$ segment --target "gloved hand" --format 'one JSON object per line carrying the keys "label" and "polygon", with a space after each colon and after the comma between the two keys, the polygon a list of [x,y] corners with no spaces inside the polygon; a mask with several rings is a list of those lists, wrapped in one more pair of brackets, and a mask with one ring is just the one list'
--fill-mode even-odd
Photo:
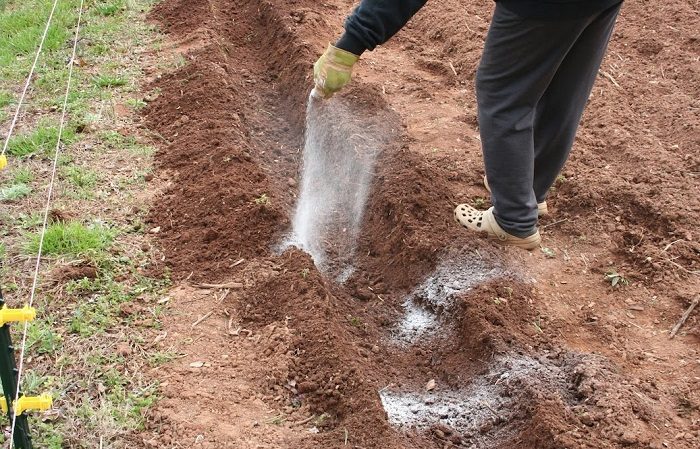
{"label": "gloved hand", "polygon": [[350,82],[352,68],[359,58],[359,56],[344,50],[335,47],[329,43],[328,48],[317,61],[314,66],[315,93],[319,94],[324,98],[329,98],[336,92]]}

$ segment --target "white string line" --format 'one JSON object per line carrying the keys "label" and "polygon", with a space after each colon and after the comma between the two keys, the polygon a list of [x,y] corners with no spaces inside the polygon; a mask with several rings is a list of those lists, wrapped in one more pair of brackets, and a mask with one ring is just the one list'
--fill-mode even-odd
{"label": "white string line", "polygon": [[[68,101],[72,78],[83,9],[84,0],[81,0],[72,51],[72,55],[69,64],[69,72],[63,104],[57,140],[54,155],[52,171],[48,189],[43,221],[35,267],[29,302],[30,308],[33,304],[38,282],[40,264],[46,230],[57,169],[58,157],[60,152],[62,133],[64,128]],[[28,322],[25,320],[21,347],[20,358],[17,375],[17,388],[15,394],[15,404],[19,397],[28,330]],[[10,438],[10,449],[13,447],[17,416],[13,412],[13,415]]]}
{"label": "white string line", "polygon": [[29,74],[27,78],[21,95],[12,121],[1,152],[0,156],[5,155],[13,131],[18,119],[21,108],[30,84],[47,35],[58,1],[59,0],[54,0],[53,6],[49,16],[38,48]]}

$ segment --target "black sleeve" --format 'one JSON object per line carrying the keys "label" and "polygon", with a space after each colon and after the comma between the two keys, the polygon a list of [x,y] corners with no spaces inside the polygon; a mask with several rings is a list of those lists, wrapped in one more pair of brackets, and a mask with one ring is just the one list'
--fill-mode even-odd
{"label": "black sleeve", "polygon": [[376,46],[384,43],[400,30],[419,9],[425,4],[428,0],[362,0],[360,4],[348,18],[345,24],[345,33],[336,44],[337,47],[360,56],[364,50],[373,50]]}

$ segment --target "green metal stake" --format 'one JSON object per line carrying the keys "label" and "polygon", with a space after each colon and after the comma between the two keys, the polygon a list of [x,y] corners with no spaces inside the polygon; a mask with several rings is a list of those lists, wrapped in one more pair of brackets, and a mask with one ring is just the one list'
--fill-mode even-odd
{"label": "green metal stake", "polygon": [[[18,370],[16,366],[15,356],[10,333],[10,327],[7,323],[0,328],[0,379],[2,383],[4,396],[7,404],[8,416],[9,422],[12,423],[14,411],[13,408],[14,395],[17,390],[17,380]],[[29,430],[27,415],[23,413],[16,417],[14,436],[14,447],[17,449],[32,449],[33,447]],[[5,306],[1,288],[0,290],[0,308]],[[22,394],[20,391],[20,398]]]}

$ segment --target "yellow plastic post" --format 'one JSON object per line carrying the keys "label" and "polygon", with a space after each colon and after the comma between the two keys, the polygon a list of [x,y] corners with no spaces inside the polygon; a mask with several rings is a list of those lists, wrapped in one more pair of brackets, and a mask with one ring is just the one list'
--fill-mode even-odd
{"label": "yellow plastic post", "polygon": [[4,169],[7,165],[7,159],[6,155],[2,154],[4,155],[0,155],[0,170]]}
{"label": "yellow plastic post", "polygon": [[18,399],[14,408],[14,412],[17,417],[26,411],[31,410],[44,411],[50,409],[52,406],[52,398],[50,394],[43,394],[39,396],[24,396]]}
{"label": "yellow plastic post", "polygon": [[8,410],[7,403],[6,399],[4,397],[0,397],[0,411],[1,409],[4,414],[7,414]]}
{"label": "yellow plastic post", "polygon": [[27,305],[20,309],[14,309],[3,307],[0,310],[0,326],[4,326],[6,323],[13,322],[21,322],[32,321],[36,316],[36,309]]}

